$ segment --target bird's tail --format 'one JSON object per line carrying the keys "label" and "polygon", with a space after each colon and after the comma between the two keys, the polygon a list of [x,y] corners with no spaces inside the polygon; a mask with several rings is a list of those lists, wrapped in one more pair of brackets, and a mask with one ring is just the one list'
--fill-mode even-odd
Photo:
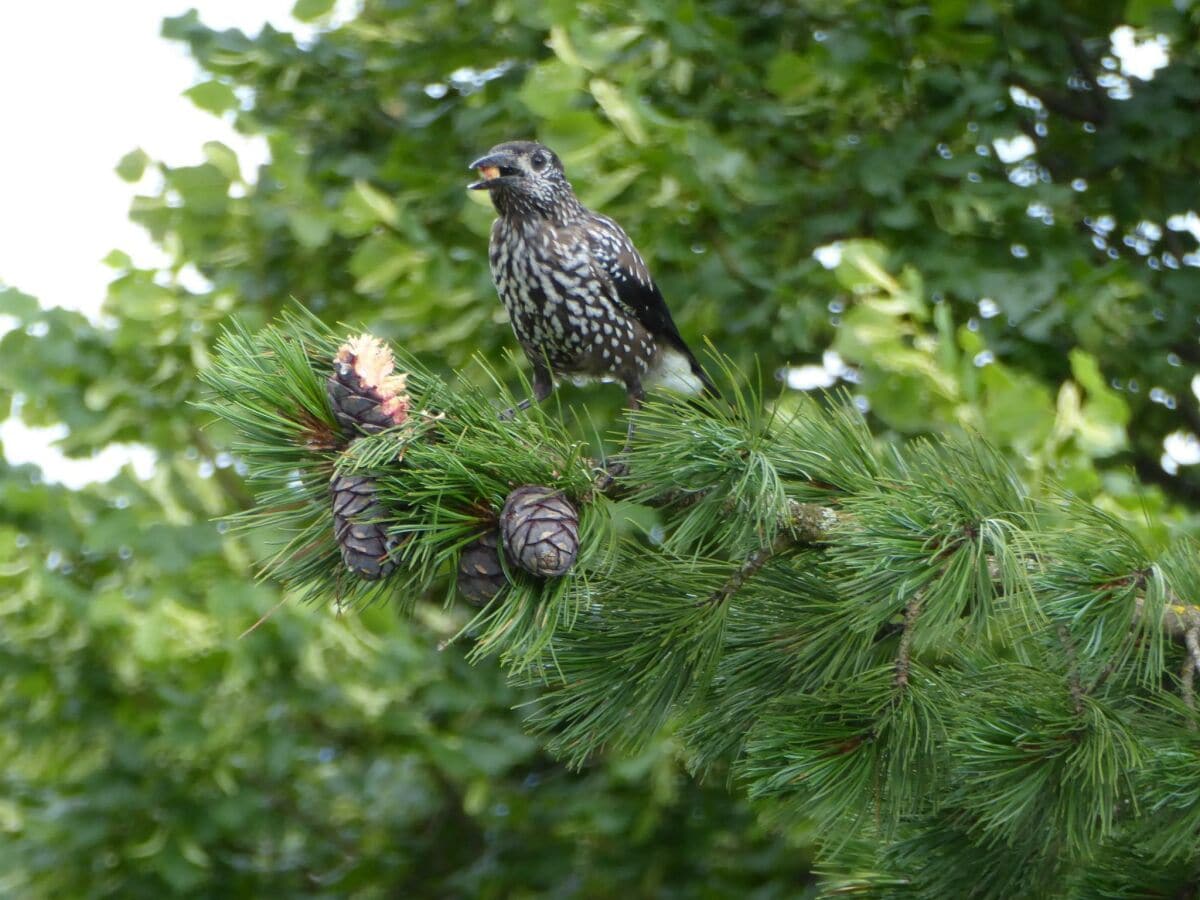
{"label": "bird's tail", "polygon": [[720,398],[720,393],[710,378],[700,366],[694,355],[685,347],[679,348],[667,346],[663,351],[656,366],[647,375],[647,384],[684,394],[696,396],[705,395],[716,398]]}

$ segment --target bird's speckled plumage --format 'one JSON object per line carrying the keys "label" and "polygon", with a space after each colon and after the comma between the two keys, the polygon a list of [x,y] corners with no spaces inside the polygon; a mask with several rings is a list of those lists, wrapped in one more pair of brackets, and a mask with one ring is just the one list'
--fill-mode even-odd
{"label": "bird's speckled plumage", "polygon": [[541,401],[553,387],[551,374],[597,378],[624,383],[633,406],[638,406],[646,385],[658,383],[690,393],[715,390],[681,337],[642,257],[617,223],[584,207],[577,199],[556,154],[534,142],[511,142],[499,145],[473,164],[485,177],[470,187],[488,190],[499,216],[492,227],[489,256],[493,278],[518,340],[534,368],[535,397]]}

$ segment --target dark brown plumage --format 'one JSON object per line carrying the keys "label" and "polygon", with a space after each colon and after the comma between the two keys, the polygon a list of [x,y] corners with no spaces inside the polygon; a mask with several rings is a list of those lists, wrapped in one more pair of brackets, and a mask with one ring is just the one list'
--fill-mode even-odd
{"label": "dark brown plumage", "polygon": [[646,386],[658,384],[687,393],[717,392],[677,330],[660,291],[633,243],[617,223],[584,207],[577,199],[556,154],[535,142],[508,142],[495,147],[471,165],[484,176],[469,187],[488,191],[499,216],[491,229],[490,264],[497,291],[508,312],[517,338],[533,367],[534,400],[541,401],[554,389],[553,375],[590,377],[624,384],[633,410],[641,404]]}

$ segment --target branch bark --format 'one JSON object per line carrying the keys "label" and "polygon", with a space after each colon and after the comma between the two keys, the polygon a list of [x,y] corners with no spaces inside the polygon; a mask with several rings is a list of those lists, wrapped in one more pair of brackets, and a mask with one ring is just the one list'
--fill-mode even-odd
{"label": "branch bark", "polygon": [[919,597],[913,596],[907,603],[904,610],[903,627],[896,661],[895,678],[896,687],[901,690],[906,689],[909,681],[911,665],[911,648],[916,620],[919,615],[921,602]]}
{"label": "branch bark", "polygon": [[724,584],[708,598],[708,605],[714,605],[722,603],[741,590],[745,583],[765,565],[772,557],[794,543],[788,535],[784,534],[779,536],[770,546],[761,548],[750,555],[742,566],[732,574]]}

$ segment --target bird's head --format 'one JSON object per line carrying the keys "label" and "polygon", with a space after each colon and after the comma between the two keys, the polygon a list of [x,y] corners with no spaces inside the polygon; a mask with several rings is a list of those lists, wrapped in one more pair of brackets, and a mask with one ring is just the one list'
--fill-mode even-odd
{"label": "bird's head", "polygon": [[527,141],[514,141],[500,144],[494,147],[484,156],[471,163],[470,168],[480,171],[481,179],[469,185],[470,190],[488,190],[495,207],[503,214],[510,212],[539,212],[550,214],[565,205],[570,206],[575,202],[572,189],[564,174],[562,163],[554,152],[539,143]]}

